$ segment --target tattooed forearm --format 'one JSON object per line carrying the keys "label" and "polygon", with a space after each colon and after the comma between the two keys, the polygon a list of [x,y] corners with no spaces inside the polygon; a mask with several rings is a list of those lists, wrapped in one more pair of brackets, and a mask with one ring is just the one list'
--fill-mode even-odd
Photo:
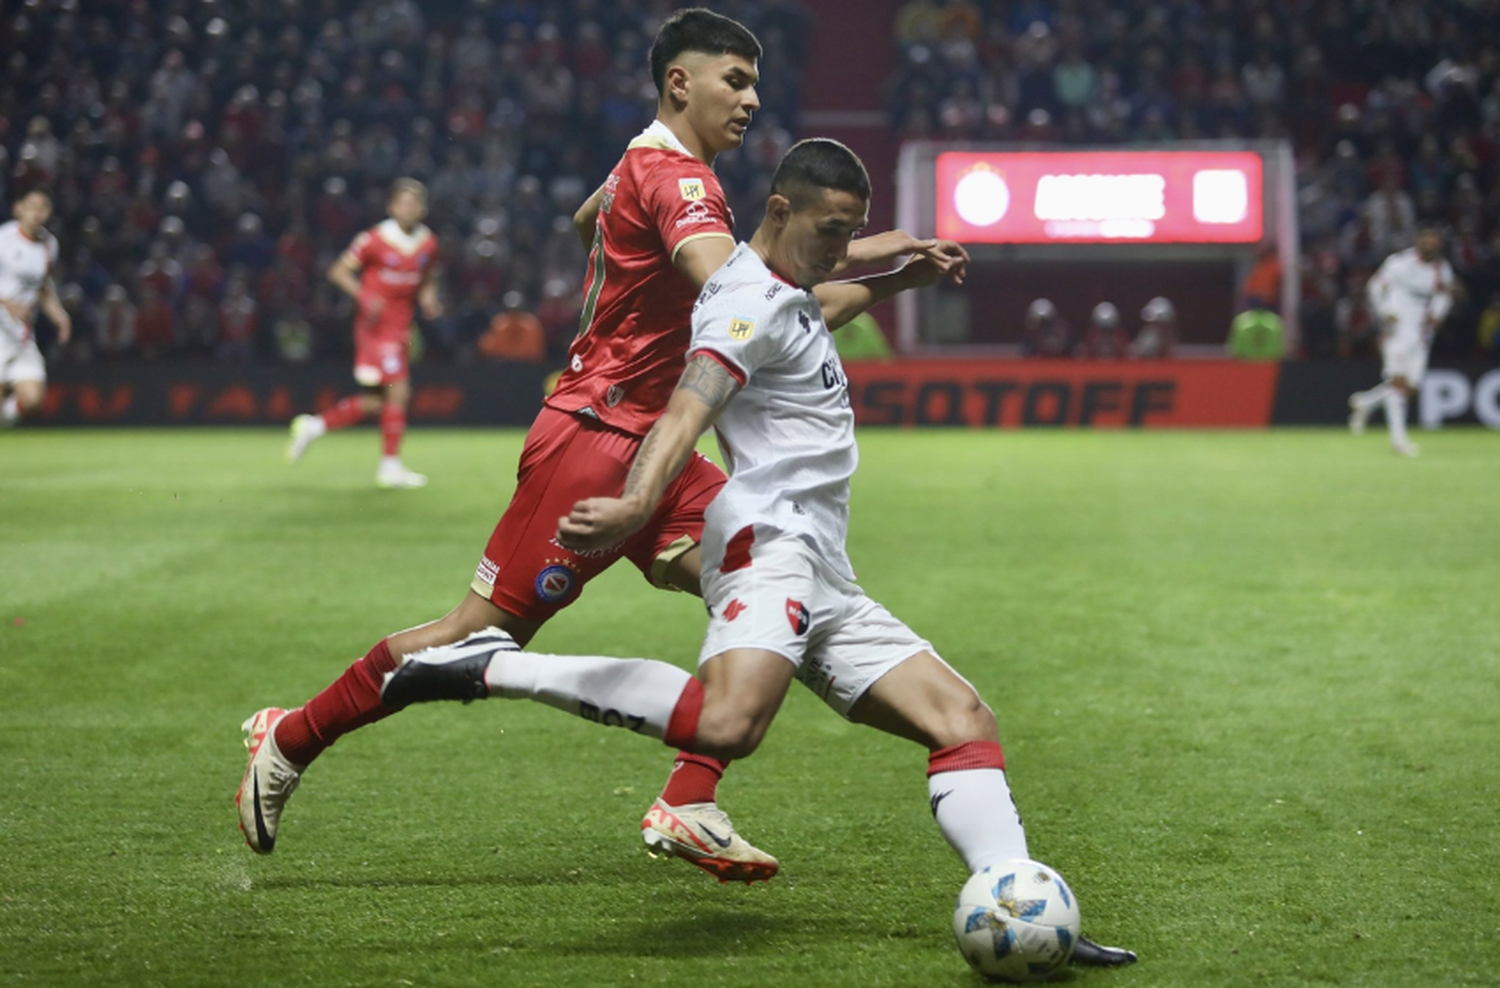
{"label": "tattooed forearm", "polygon": [[739,389],[738,383],[720,363],[707,356],[697,355],[688,365],[678,385],[678,390],[690,392],[702,400],[709,409],[716,411],[723,408]]}
{"label": "tattooed forearm", "polygon": [[641,493],[646,485],[645,479],[655,468],[655,461],[660,457],[660,430],[653,428],[643,440],[627,478],[622,495],[628,497]]}

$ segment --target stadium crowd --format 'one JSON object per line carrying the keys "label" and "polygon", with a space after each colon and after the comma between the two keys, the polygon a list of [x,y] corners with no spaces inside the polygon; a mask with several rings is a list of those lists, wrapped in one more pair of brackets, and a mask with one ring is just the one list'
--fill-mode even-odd
{"label": "stadium crowd", "polygon": [[894,30],[900,61],[885,94],[892,120],[903,138],[1051,142],[1102,145],[1221,139],[1290,140],[1295,151],[1299,185],[1301,317],[1305,356],[1372,357],[1376,333],[1362,287],[1387,254],[1410,246],[1420,225],[1435,225],[1447,233],[1447,254],[1466,290],[1435,343],[1436,353],[1500,355],[1500,10],[1489,0],[1437,4],[1412,0],[1111,0],[911,0],[900,7]]}
{"label": "stadium crowd", "polygon": [[[296,361],[348,351],[349,302],[322,274],[357,231],[380,217],[390,180],[406,174],[428,183],[449,312],[425,331],[430,352],[459,357],[488,353],[483,337],[496,315],[539,319],[554,356],[575,329],[585,258],[568,218],[648,118],[655,100],[644,56],[656,26],[677,5],[667,0],[621,5],[599,0],[480,0],[421,6],[413,0],[94,0],[29,0],[0,16],[6,63],[0,93],[0,199],[39,185],[54,192],[64,298],[78,328],[65,359],[126,359],[167,355]],[[1289,6],[1264,0],[913,0],[900,6],[893,29],[898,67],[884,97],[901,136],[1110,144],[1222,138],[1289,139],[1297,151],[1304,356],[1371,357],[1375,330],[1361,287],[1384,255],[1409,244],[1419,224],[1441,226],[1464,293],[1435,345],[1438,354],[1500,353],[1500,31],[1493,0],[1306,0]],[[712,6],[754,28],[765,45],[760,112],[743,149],[720,158],[719,171],[737,212],[752,217],[774,164],[796,136],[810,13],[794,0],[725,0]]]}
{"label": "stadium crowd", "polygon": [[[653,113],[656,100],[645,56],[658,25],[678,5],[662,0],[620,6],[603,0],[485,0],[423,5],[411,0],[94,0],[29,0],[0,16],[0,42],[8,53],[0,99],[0,199],[36,186],[51,190],[56,211],[50,227],[62,243],[60,296],[75,317],[75,341],[61,359],[136,359],[163,355],[296,361],[349,350],[351,300],[327,282],[323,273],[359,231],[384,216],[388,185],[400,175],[427,183],[449,314],[424,328],[427,352],[463,356],[477,351],[493,316],[522,310],[542,321],[551,351],[560,352],[576,330],[585,258],[570,217]],[[720,173],[732,204],[757,203],[795,128],[805,14],[786,0],[728,0],[715,6],[751,26],[766,44],[761,112],[743,150],[721,158]]]}

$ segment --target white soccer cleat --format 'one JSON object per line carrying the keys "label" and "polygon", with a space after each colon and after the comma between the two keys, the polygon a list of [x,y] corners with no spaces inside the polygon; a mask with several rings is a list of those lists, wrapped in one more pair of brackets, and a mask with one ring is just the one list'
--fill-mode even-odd
{"label": "white soccer cleat", "polygon": [[428,478],[424,475],[410,470],[398,462],[394,464],[383,463],[377,472],[376,481],[377,486],[384,489],[413,489],[425,487],[428,483]]}
{"label": "white soccer cleat", "polygon": [[326,431],[318,417],[304,414],[296,416],[290,424],[289,437],[285,453],[286,460],[290,465],[299,462],[309,446]]}
{"label": "white soccer cleat", "polygon": [[1350,414],[1348,418],[1348,428],[1352,434],[1358,436],[1364,433],[1370,413],[1370,408],[1359,400],[1358,394],[1350,396],[1349,400]]}
{"label": "white soccer cleat", "polygon": [[245,721],[241,728],[246,732],[245,744],[249,751],[248,766],[234,799],[239,811],[239,826],[249,847],[259,854],[270,854],[274,850],[280,815],[286,803],[299,784],[302,770],[282,756],[273,735],[275,725],[288,713],[284,709],[272,707],[261,710]]}
{"label": "white soccer cleat", "polygon": [[682,858],[717,878],[721,883],[767,881],[778,873],[779,864],[776,859],[750,844],[738,835],[727,815],[713,803],[695,803],[674,807],[657,798],[641,823],[643,840],[653,857],[668,856]]}
{"label": "white soccer cleat", "polygon": [[1413,458],[1418,457],[1420,452],[1419,447],[1414,443],[1410,441],[1392,441],[1392,448],[1395,453],[1401,456]]}

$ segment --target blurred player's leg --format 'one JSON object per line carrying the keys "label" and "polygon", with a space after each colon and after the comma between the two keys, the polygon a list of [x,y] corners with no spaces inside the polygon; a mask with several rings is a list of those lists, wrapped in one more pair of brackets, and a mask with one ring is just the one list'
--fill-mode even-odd
{"label": "blurred player's leg", "polygon": [[1389,382],[1383,382],[1368,390],[1354,393],[1349,399],[1350,415],[1348,421],[1350,431],[1357,436],[1363,434],[1370,415],[1374,409],[1380,406],[1384,397],[1391,389]]}

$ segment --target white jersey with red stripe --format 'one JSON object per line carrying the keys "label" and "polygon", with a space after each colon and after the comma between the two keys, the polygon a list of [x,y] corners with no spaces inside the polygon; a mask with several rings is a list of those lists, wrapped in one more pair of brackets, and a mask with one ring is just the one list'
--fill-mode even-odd
{"label": "white jersey with red stripe", "polygon": [[689,356],[705,353],[724,365],[743,387],[722,412],[715,428],[730,479],[706,512],[703,552],[704,570],[721,566],[731,540],[747,526],[754,526],[756,540],[784,535],[801,539],[842,576],[854,578],[846,552],[850,479],[859,461],[847,380],[815,295],[778,278],[748,245],[742,243],[706,284],[694,308]]}
{"label": "white jersey with red stripe", "polygon": [[[0,299],[20,303],[30,310],[34,310],[42,289],[58,257],[58,241],[44,229],[37,240],[27,236],[15,220],[0,225]],[[0,333],[14,343],[24,342],[31,338],[30,322],[17,319],[4,309],[0,307]]]}
{"label": "white jersey with red stripe", "polygon": [[1426,342],[1426,333],[1445,319],[1452,306],[1454,277],[1451,266],[1441,257],[1425,262],[1414,247],[1391,254],[1367,283],[1367,294],[1372,307],[1381,318],[1394,320],[1393,335]]}

